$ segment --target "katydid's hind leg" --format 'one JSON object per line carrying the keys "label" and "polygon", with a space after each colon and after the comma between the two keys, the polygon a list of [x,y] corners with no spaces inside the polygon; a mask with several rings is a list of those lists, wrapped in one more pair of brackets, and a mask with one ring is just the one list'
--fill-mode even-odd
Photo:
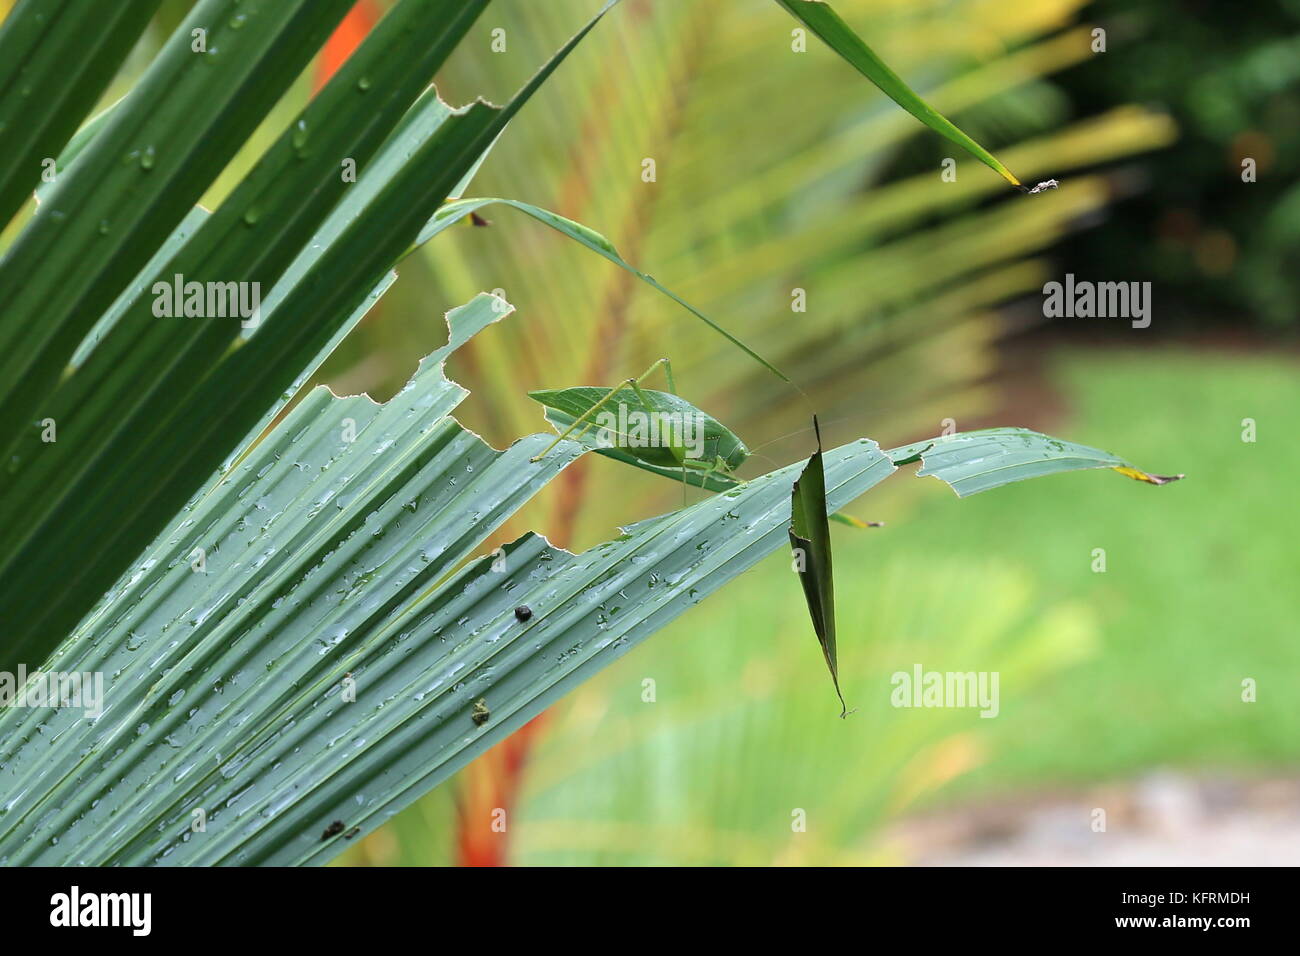
{"label": "katydid's hind leg", "polygon": [[676,395],[675,387],[669,359],[665,357],[657,360],[650,365],[643,374],[635,379],[629,379],[627,383],[632,389],[647,411],[655,410],[639,387],[661,364],[665,367],[669,390],[672,394]]}
{"label": "katydid's hind leg", "polygon": [[668,389],[671,394],[678,395],[675,383],[674,377],[670,360],[666,356],[657,363],[664,365]]}
{"label": "katydid's hind leg", "polygon": [[635,381],[639,385],[652,375],[655,370],[661,366],[665,367],[667,379],[669,384],[669,389],[673,394],[677,394],[674,386],[670,360],[666,356],[654,361]]}
{"label": "katydid's hind leg", "polygon": [[634,380],[630,379],[626,384],[630,386],[645,410],[650,413],[656,410],[639,386],[660,366],[664,366],[670,393],[677,395],[669,358],[665,357],[654,361],[645,372]]}
{"label": "katydid's hind leg", "polygon": [[[680,450],[675,446],[671,446],[670,451],[683,467],[683,507],[688,502],[687,487],[689,483],[686,478],[686,451],[683,446]],[[665,356],[656,362],[652,369],[659,364],[664,366],[668,390],[671,395],[678,396],[670,359]]]}
{"label": "katydid's hind leg", "polygon": [[[650,414],[657,411],[641,388],[641,384],[662,364],[668,364],[668,358],[662,358],[652,363],[639,377],[627,379],[620,388],[625,386],[630,388],[646,413]],[[671,372],[669,374],[671,382]]]}
{"label": "katydid's hind leg", "polygon": [[[634,392],[643,409],[649,414],[655,414],[658,410],[641,389],[640,384],[647,378],[661,365],[665,367],[670,391],[676,395],[670,360],[665,357],[656,361],[639,377],[635,380],[630,380],[628,383]],[[669,443],[665,446],[677,461],[679,466],[685,467],[686,457],[686,448],[682,445]],[[675,433],[674,437],[682,437]]]}

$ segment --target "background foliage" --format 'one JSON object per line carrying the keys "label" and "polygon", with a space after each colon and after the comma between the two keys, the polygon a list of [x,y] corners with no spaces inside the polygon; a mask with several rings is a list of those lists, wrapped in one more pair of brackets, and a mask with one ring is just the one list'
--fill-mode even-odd
{"label": "background foliage", "polygon": [[[1076,235],[1069,246],[1072,261],[1099,274],[1122,275],[1140,263],[1145,274],[1158,281],[1170,305],[1166,323],[1218,328],[1228,319],[1244,325],[1293,326],[1300,297],[1300,184],[1300,4],[1292,0],[1261,0],[1245,6],[1178,0],[1097,0],[1088,15],[1108,27],[1112,45],[1106,57],[1082,63],[1062,75],[1063,89],[1076,104],[1121,99],[1164,105],[1181,129],[1179,140],[1131,168],[1132,199],[1116,207],[1110,229]],[[1249,156],[1258,163],[1258,181],[1242,189],[1241,162]]]}

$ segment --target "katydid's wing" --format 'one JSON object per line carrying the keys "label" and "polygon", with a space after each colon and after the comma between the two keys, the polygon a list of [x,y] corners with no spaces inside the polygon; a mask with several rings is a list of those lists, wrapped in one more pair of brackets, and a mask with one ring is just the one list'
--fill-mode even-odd
{"label": "katydid's wing", "polygon": [[1004,178],[1013,186],[1025,191],[1019,180],[991,154],[946,118],[931,107],[877,56],[825,0],[776,0],[779,4],[899,105],[931,129],[958,145]]}
{"label": "katydid's wing", "polygon": [[789,535],[795,561],[815,631],[824,654],[841,707],[841,718],[846,717],[847,711],[838,680],[831,548],[821,441],[817,420],[814,415],[814,428],[817,438],[817,450],[793,485]]}

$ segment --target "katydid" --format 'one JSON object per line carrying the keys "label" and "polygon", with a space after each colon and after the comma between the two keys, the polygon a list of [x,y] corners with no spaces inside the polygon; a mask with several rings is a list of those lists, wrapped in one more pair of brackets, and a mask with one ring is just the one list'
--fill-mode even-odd
{"label": "katydid", "polygon": [[[565,439],[581,440],[594,428],[598,452],[655,473],[682,478],[683,482],[714,490],[726,490],[738,483],[734,472],[751,455],[742,440],[726,427],[677,395],[670,359],[660,358],[637,378],[630,378],[612,388],[585,386],[529,392],[529,396],[547,408],[547,417],[560,433],[533,461],[538,461]],[[662,365],[669,389],[668,393],[641,387]]]}
{"label": "katydid", "polygon": [[[547,408],[546,417],[560,434],[534,461],[540,460],[565,438],[582,439],[591,428],[599,428],[606,438],[596,452],[642,469],[714,492],[726,492],[741,483],[734,473],[753,453],[734,432],[677,395],[670,360],[662,357],[637,378],[627,380],[611,389],[589,386],[534,391],[527,394]],[[682,442],[639,447],[631,439],[639,437],[627,434],[619,414],[614,413],[601,424],[601,414],[620,393],[635,403],[635,411],[694,416],[702,440],[696,443],[701,453],[692,455]],[[664,367],[669,393],[654,391],[640,387],[660,366]],[[857,528],[880,527],[881,522],[865,521],[839,511],[830,519]]]}

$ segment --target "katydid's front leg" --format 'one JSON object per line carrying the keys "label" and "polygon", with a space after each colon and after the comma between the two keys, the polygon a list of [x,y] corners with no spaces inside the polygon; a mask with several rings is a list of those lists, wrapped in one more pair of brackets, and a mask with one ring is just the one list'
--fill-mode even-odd
{"label": "katydid's front leg", "polygon": [[720,474],[734,480],[732,467],[720,456],[715,456],[711,462],[707,462],[689,459],[683,462],[683,469],[703,472],[700,476],[701,487],[705,487],[704,483],[714,474]]}

